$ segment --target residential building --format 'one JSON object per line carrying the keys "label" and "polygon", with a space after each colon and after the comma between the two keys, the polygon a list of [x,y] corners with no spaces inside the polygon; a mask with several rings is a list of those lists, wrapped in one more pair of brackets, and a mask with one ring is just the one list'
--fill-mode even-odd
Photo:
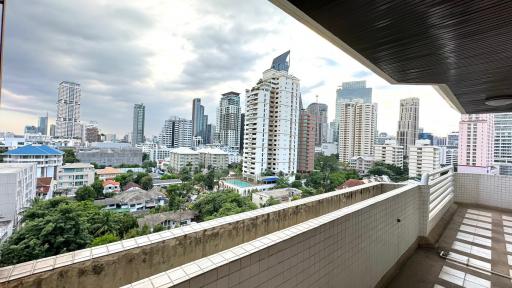
{"label": "residential building", "polygon": [[376,161],[374,157],[372,156],[353,156],[349,161],[349,167],[356,170],[359,174],[364,175],[368,173],[369,169],[373,166]]}
{"label": "residential building", "polygon": [[200,154],[197,158],[199,161],[197,165],[199,165],[205,168],[225,169],[228,167],[229,161],[228,153],[220,149],[216,148],[204,148],[196,151]]}
{"label": "residential building", "polygon": [[219,105],[217,109],[216,127],[215,136],[216,140],[214,142],[231,148],[238,149],[240,145],[240,129],[241,120],[240,93],[234,92],[228,92],[223,94],[222,95]]}
{"label": "residential building", "polygon": [[168,148],[191,147],[192,145],[192,121],[177,117],[172,117],[164,122],[164,126],[160,134],[159,139],[160,144]]}
{"label": "residential building", "polygon": [[147,210],[159,206],[164,206],[168,201],[167,196],[163,193],[156,190],[160,188],[148,191],[138,188],[134,188],[129,190],[115,194],[112,198],[107,198],[100,200],[95,200],[93,204],[100,206],[104,206],[104,209],[107,210],[123,212],[123,211],[132,212]]}
{"label": "residential building", "polygon": [[32,125],[28,125],[26,126],[25,126],[24,130],[24,134],[35,134],[39,133],[39,131],[38,127]]}
{"label": "residential building", "polygon": [[38,177],[40,178],[36,178],[36,197],[40,199],[47,200],[53,198],[53,194],[56,184],[56,180],[55,180],[51,177]]}
{"label": "residential building", "polygon": [[169,162],[168,167],[171,171],[178,172],[182,169],[186,167],[190,168],[192,170],[197,167],[199,167],[199,152],[198,152],[186,147],[181,147],[172,150],[169,156]]}
{"label": "residential building", "polygon": [[55,124],[51,124],[50,127],[49,132],[51,137],[56,137],[56,126]]}
{"label": "residential building", "polygon": [[392,136],[385,132],[381,132],[380,134],[379,132],[376,138],[376,145],[384,145],[387,140],[396,140],[396,137]]}
{"label": "residential building", "polygon": [[313,171],[314,167],[315,146],[318,134],[317,126],[316,120],[319,118],[307,110],[300,110],[299,120],[298,137],[297,162],[297,171],[303,173],[309,173]]}
{"label": "residential building", "polygon": [[268,170],[277,175],[280,171],[286,175],[293,175],[297,169],[297,151],[300,91],[299,79],[289,74],[289,50],[274,59],[270,69],[263,72],[263,76],[253,88],[246,90],[245,128],[243,162],[243,176],[259,181],[262,173]]}
{"label": "residential building", "polygon": [[121,192],[120,182],[117,182],[111,179],[107,179],[102,182],[103,189],[103,193],[117,193]]}
{"label": "residential building", "polygon": [[494,164],[499,167],[499,175],[505,175],[512,176],[512,113],[498,113],[494,115]]}
{"label": "residential building", "polygon": [[12,234],[13,229],[17,229],[23,217],[22,212],[31,206],[36,196],[36,167],[35,163],[0,163],[0,208],[2,227],[5,227],[4,235],[0,235],[3,238]]}
{"label": "residential building", "polygon": [[204,106],[200,104],[202,99],[198,98],[193,99],[192,116],[192,123],[191,121],[192,129],[192,138],[196,138],[195,142],[197,141],[198,144],[203,144],[206,137],[206,129],[208,122],[208,116],[204,114]]}
{"label": "residential building", "polygon": [[90,185],[94,183],[94,177],[95,173],[94,166],[88,163],[70,163],[63,166],[59,167],[58,175],[57,190],[62,193],[65,192],[69,196],[74,195],[77,189],[83,186]]}
{"label": "residential building", "polygon": [[362,103],[372,103],[372,88],[366,87],[366,81],[357,81],[343,82],[342,85],[337,88],[336,93],[335,128],[335,134],[334,140],[339,138],[338,132],[339,134],[340,112],[340,105],[341,103],[357,101],[362,101]]}
{"label": "residential building", "polygon": [[169,157],[172,150],[176,148],[168,148],[164,146],[156,146],[158,147],[149,150],[149,152],[147,152],[151,161],[161,161]]}
{"label": "residential building", "polygon": [[408,98],[400,100],[400,110],[397,137],[398,145],[403,146],[406,157],[409,150],[409,146],[415,145],[415,141],[418,139],[419,131],[419,98]]}
{"label": "residential building", "polygon": [[298,197],[302,194],[301,190],[294,188],[283,188],[281,189],[275,189],[263,191],[253,192],[251,196],[253,203],[260,207],[264,207],[268,200],[273,199],[283,203],[292,201],[293,197]]}
{"label": "residential building", "polygon": [[422,174],[431,172],[441,167],[440,162],[440,155],[441,151],[440,147],[434,146],[430,144],[429,140],[417,140],[414,146],[409,146],[409,177],[414,178],[420,178]]}
{"label": "residential building", "polygon": [[465,173],[470,173],[493,174],[497,172],[493,166],[494,160],[495,148],[494,144],[495,140],[494,133],[494,114],[462,114],[459,124],[458,167],[458,172]]}
{"label": "residential building", "polygon": [[144,134],[145,122],[145,107],[143,103],[139,103],[141,104],[134,104],[133,113],[133,121],[132,126],[133,124],[132,135],[132,146],[136,146],[136,145],[144,142],[145,140]]}
{"label": "residential building", "polygon": [[383,162],[387,164],[397,165],[395,166],[403,167],[404,161],[403,163],[404,157],[404,147],[397,144],[396,140],[386,140],[383,145],[375,145],[375,154],[374,152],[375,161],[379,162]]}
{"label": "residential building", "polygon": [[84,132],[84,136],[81,138],[83,139],[87,142],[91,143],[95,142],[99,142],[101,141],[100,134],[98,127],[98,123],[94,121],[91,121],[91,122],[83,124]]}
{"label": "residential building", "polygon": [[5,156],[3,161],[7,163],[36,163],[36,177],[52,177],[53,179],[57,179],[57,173],[58,169],[63,163],[63,152],[45,145],[27,145],[8,151],[3,154]]}
{"label": "residential building", "polygon": [[328,139],[328,128],[329,130],[328,121],[328,105],[321,103],[311,103],[307,108],[308,113],[314,116],[315,123],[315,146],[321,146],[322,143],[326,143]]}
{"label": "residential building", "polygon": [[418,138],[416,139],[423,140],[429,140],[431,145],[434,145],[434,135],[432,133],[426,132],[422,132],[418,134]]}
{"label": "residential building", "polygon": [[71,82],[64,81],[59,84],[58,91],[57,112],[55,136],[61,138],[81,138],[80,112],[80,103],[81,91],[80,84]]}
{"label": "residential building", "polygon": [[107,147],[95,146],[86,148],[82,148],[76,153],[76,157],[82,162],[89,163],[95,163],[99,165],[110,166],[118,166],[123,164],[136,165],[142,165],[142,152],[139,148],[132,147],[128,144],[127,146],[117,147]]}
{"label": "residential building", "polygon": [[323,155],[328,156],[333,155],[338,153],[338,144],[337,142],[335,143],[323,143],[321,146],[321,150],[320,150]]}
{"label": "residential building", "polygon": [[41,116],[39,117],[38,126],[38,132],[42,134],[43,135],[47,135],[48,133],[48,114],[47,112],[46,116]]}
{"label": "residential building", "polygon": [[377,104],[364,103],[360,100],[356,100],[353,102],[343,102],[339,104],[339,115],[340,119],[339,126],[339,139],[338,143],[339,151],[339,158],[340,162],[348,163],[350,159],[356,156],[369,156],[373,155],[377,123]]}
{"label": "residential building", "polygon": [[338,136],[338,126],[336,122],[334,121],[330,122],[329,121],[329,125],[327,137],[327,143],[337,143],[339,137]]}
{"label": "residential building", "polygon": [[435,146],[446,146],[447,144],[447,137],[445,137],[433,136],[433,140],[432,144]]}
{"label": "residential building", "polygon": [[239,154],[242,155],[243,155],[244,145],[245,121],[245,113],[241,113],[240,118],[240,134],[239,139],[240,143],[239,148]]}
{"label": "residential building", "polygon": [[119,169],[111,167],[106,167],[103,169],[97,169],[95,172],[98,177],[100,180],[104,180],[113,179],[119,175],[123,174],[123,172]]}
{"label": "residential building", "polygon": [[457,130],[456,132],[452,132],[448,134],[447,139],[447,146],[453,146],[457,147],[458,145],[459,137],[459,133]]}
{"label": "residential building", "polygon": [[441,146],[441,159],[440,161],[442,166],[450,166],[457,167],[458,165],[458,150],[457,146]]}

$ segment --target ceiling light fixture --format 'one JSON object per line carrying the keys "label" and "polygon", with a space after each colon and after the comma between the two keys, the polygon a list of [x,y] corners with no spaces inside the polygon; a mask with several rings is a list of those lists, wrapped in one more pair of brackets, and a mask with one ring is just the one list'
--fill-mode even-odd
{"label": "ceiling light fixture", "polygon": [[512,104],[512,95],[502,95],[500,96],[495,96],[489,97],[485,99],[485,104],[496,107],[499,106],[503,106],[507,105]]}

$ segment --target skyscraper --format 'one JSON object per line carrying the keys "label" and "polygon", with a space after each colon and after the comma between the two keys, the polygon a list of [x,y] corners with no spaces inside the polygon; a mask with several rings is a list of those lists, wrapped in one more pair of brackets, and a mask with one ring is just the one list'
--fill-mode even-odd
{"label": "skyscraper", "polygon": [[342,102],[339,106],[340,119],[339,126],[339,139],[338,143],[339,151],[339,158],[340,162],[348,163],[352,157],[359,156],[368,156],[373,155],[376,135],[377,117],[377,104],[365,103],[361,100],[356,100],[352,102]]}
{"label": "skyscraper", "polygon": [[204,113],[204,106],[200,104],[202,99],[198,98],[193,99],[192,120],[192,138],[194,138],[194,142],[203,143],[205,139],[206,135],[207,120],[207,116]]}
{"label": "skyscraper", "polygon": [[145,107],[143,103],[139,103],[141,104],[134,104],[133,115],[133,120],[132,141],[132,146],[136,146],[136,145],[144,142],[144,138],[145,118]]}
{"label": "skyscraper", "polygon": [[492,165],[494,161],[494,114],[462,114],[459,125],[458,172],[465,173],[492,174],[496,172]]}
{"label": "skyscraper", "polygon": [[57,111],[56,126],[56,137],[63,138],[81,138],[80,112],[80,103],[81,91],[80,84],[64,81],[59,84],[58,91]]}
{"label": "skyscraper", "polygon": [[399,145],[404,147],[405,155],[408,155],[409,146],[415,145],[415,141],[418,139],[419,131],[419,98],[407,98],[400,101],[400,110],[398,128],[397,137],[397,141]]}
{"label": "skyscraper", "polygon": [[372,103],[372,88],[366,87],[366,81],[361,81],[343,82],[341,86],[337,88],[336,93],[336,100],[335,123],[336,123],[334,139],[338,139],[339,137],[338,125],[340,121],[340,104],[346,102],[350,102],[356,100],[360,100],[364,103]]}
{"label": "skyscraper", "polygon": [[240,103],[240,94],[235,92],[227,92],[222,95],[217,111],[216,128],[216,142],[222,145],[224,145],[238,150],[240,143],[240,116],[241,112]]}
{"label": "skyscraper", "polygon": [[494,163],[499,167],[499,171],[500,175],[505,175],[512,176],[512,113],[499,113],[494,115]]}
{"label": "skyscraper", "polygon": [[458,145],[459,137],[459,133],[457,130],[456,132],[452,132],[448,134],[447,139],[447,146],[453,146],[457,147]]}
{"label": "skyscraper", "polygon": [[318,103],[311,103],[307,108],[308,112],[315,117],[315,146],[321,146],[321,144],[327,142],[328,134],[328,128],[329,130],[328,123],[328,107],[326,104]]}
{"label": "skyscraper", "polygon": [[170,117],[170,119],[166,120],[163,127],[159,137],[160,144],[168,148],[191,147],[192,143],[192,121],[177,117]]}
{"label": "skyscraper", "polygon": [[315,143],[317,132],[317,125],[316,120],[319,118],[307,110],[301,110],[300,113],[298,133],[297,172],[307,173],[312,172],[314,168],[314,163]]}
{"label": "skyscraper", "polygon": [[275,174],[282,172],[287,175],[295,173],[297,169],[297,149],[300,93],[299,79],[288,74],[289,62],[289,50],[274,59],[270,68],[263,72],[263,76],[253,88],[246,90],[245,134],[243,160],[243,176],[259,180],[262,173],[268,170]]}
{"label": "skyscraper", "polygon": [[49,133],[50,131],[50,136],[53,137],[55,137],[56,133],[56,126],[55,124],[51,124],[50,126]]}
{"label": "skyscraper", "polygon": [[240,140],[239,153],[241,155],[243,155],[244,147],[244,141],[245,129],[244,131],[245,123],[245,113],[241,113],[240,116],[240,131],[239,142]]}
{"label": "skyscraper", "polygon": [[47,135],[48,133],[48,114],[45,115],[47,116],[41,116],[39,117],[38,128],[38,132],[42,134],[43,135]]}

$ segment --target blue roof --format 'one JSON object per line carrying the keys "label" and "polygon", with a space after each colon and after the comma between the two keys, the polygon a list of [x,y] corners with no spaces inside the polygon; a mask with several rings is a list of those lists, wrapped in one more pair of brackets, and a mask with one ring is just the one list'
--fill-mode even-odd
{"label": "blue roof", "polygon": [[276,181],[280,178],[277,176],[268,176],[260,178],[263,180],[261,181]]}
{"label": "blue roof", "polygon": [[65,153],[61,151],[50,147],[45,145],[39,145],[35,146],[31,145],[27,145],[11,150],[10,150],[4,153],[4,155],[61,155]]}

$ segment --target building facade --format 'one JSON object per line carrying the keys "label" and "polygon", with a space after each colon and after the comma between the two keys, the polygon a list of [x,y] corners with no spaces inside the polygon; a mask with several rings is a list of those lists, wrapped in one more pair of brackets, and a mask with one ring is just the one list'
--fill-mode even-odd
{"label": "building facade", "polygon": [[192,145],[192,121],[177,117],[172,117],[164,122],[164,126],[159,136],[159,140],[160,144],[168,148],[191,147]]}
{"label": "building facade", "polygon": [[369,170],[374,164],[376,162],[374,157],[372,156],[354,156],[348,161],[349,165],[349,167],[355,170],[360,174],[363,175],[367,174]]}
{"label": "building facade", "polygon": [[397,144],[395,140],[388,140],[382,145],[375,145],[375,154],[374,152],[375,161],[382,162],[387,164],[391,164],[396,166],[403,167],[404,163],[404,147]]}
{"label": "building facade", "polygon": [[239,150],[239,154],[242,155],[243,155],[244,145],[244,141],[245,129],[244,131],[245,123],[245,113],[241,113],[240,118],[240,130],[239,143],[240,141]]}
{"label": "building facade", "polygon": [[13,230],[18,227],[23,216],[22,212],[31,206],[36,196],[36,167],[35,163],[0,163],[0,216],[3,223],[5,220],[7,229],[0,234],[0,237],[5,238],[12,234]]}
{"label": "building facade", "polygon": [[287,175],[295,174],[297,167],[297,151],[300,91],[299,79],[288,74],[289,62],[289,51],[274,59],[271,68],[265,71],[261,80],[252,88],[246,90],[245,128],[243,162],[243,176],[256,180],[260,180],[261,174],[267,170],[275,174],[281,172]]}
{"label": "building facade", "polygon": [[83,186],[92,185],[94,182],[95,171],[94,166],[88,163],[70,163],[63,166],[59,167],[58,175],[57,190],[60,192],[65,191],[69,195],[74,195],[77,189]]}
{"label": "building facade", "polygon": [[457,167],[458,165],[458,148],[455,146],[441,146],[441,165],[446,166],[450,166]]}
{"label": "building facade", "polygon": [[142,150],[131,146],[127,143],[128,147],[97,147],[85,148],[81,149],[76,153],[76,157],[82,162],[89,163],[95,163],[100,165],[109,166],[118,166],[124,164],[142,165]]}
{"label": "building facade", "polygon": [[307,110],[301,110],[299,119],[298,138],[297,166],[297,171],[303,173],[309,173],[313,171],[314,167],[315,146],[318,134],[316,119],[318,118]]}
{"label": "building facade", "polygon": [[505,175],[512,176],[512,113],[499,113],[494,115],[494,164],[499,167],[499,175]]}
{"label": "building facade", "polygon": [[71,82],[64,81],[59,84],[58,91],[57,112],[55,136],[61,138],[81,138],[80,112],[80,105],[81,89],[80,84]]}
{"label": "building facade", "polygon": [[313,116],[316,123],[315,126],[315,146],[321,146],[322,143],[328,142],[328,131],[329,127],[328,122],[328,107],[326,104],[318,103],[312,103],[307,107],[307,111]]}
{"label": "building facade", "polygon": [[195,146],[202,144],[205,144],[206,135],[207,131],[206,131],[208,123],[208,116],[204,112],[204,106],[200,104],[202,99],[198,98],[193,99],[192,116],[192,137],[194,145]]}
{"label": "building facade", "polygon": [[198,161],[201,166],[208,169],[212,168],[219,169],[224,169],[228,168],[229,161],[229,157],[228,153],[220,149],[216,148],[205,148],[197,151],[199,154]]}
{"label": "building facade", "polygon": [[181,147],[172,150],[169,156],[169,160],[168,167],[172,172],[178,172],[182,169],[186,167],[192,170],[195,168],[199,167],[199,152],[198,152],[186,147]]}
{"label": "building facade", "polygon": [[339,115],[340,119],[339,126],[339,137],[338,144],[339,158],[340,162],[348,163],[352,157],[359,156],[369,156],[373,155],[376,135],[377,115],[377,104],[363,103],[360,99],[353,102],[343,102],[339,104]]}
{"label": "building facade", "polygon": [[494,158],[494,114],[462,114],[459,124],[458,166],[458,172],[467,173],[494,174],[496,171],[493,166]]}
{"label": "building facade", "polygon": [[434,146],[429,144],[428,140],[417,140],[414,146],[409,146],[409,177],[414,178],[420,178],[423,173],[427,173],[440,168],[440,155],[441,151],[440,147]]}
{"label": "building facade", "polygon": [[357,81],[343,82],[342,85],[337,88],[336,93],[335,127],[334,128],[335,135],[332,136],[336,139],[336,142],[339,137],[338,132],[339,134],[340,112],[340,104],[345,102],[360,101],[364,103],[372,103],[372,88],[366,87],[366,81]]}
{"label": "building facade", "polygon": [[141,104],[134,104],[133,112],[132,139],[132,146],[136,146],[136,145],[144,142],[144,138],[145,118],[145,107],[143,103],[139,103]]}
{"label": "building facade", "polygon": [[5,152],[4,162],[9,163],[36,163],[36,177],[51,177],[56,180],[58,168],[63,164],[63,152],[45,145],[27,145]]}
{"label": "building facade", "polygon": [[42,134],[43,135],[47,135],[48,133],[48,114],[45,115],[47,116],[41,116],[39,117],[38,126],[38,132]]}
{"label": "building facade", "polygon": [[227,92],[222,95],[217,111],[216,125],[215,142],[235,149],[239,149],[240,141],[240,133],[241,125],[240,117],[241,113],[240,100],[240,93],[232,92]]}
{"label": "building facade", "polygon": [[409,146],[413,146],[418,138],[419,132],[419,98],[409,98],[400,100],[400,110],[397,137],[398,146],[399,145],[404,147],[404,151],[407,156],[409,150]]}

